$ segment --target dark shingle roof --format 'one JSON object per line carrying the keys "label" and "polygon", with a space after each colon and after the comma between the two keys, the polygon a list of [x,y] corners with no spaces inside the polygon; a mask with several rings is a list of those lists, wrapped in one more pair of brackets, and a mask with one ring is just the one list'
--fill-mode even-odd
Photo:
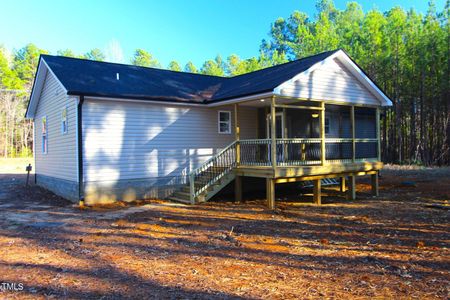
{"label": "dark shingle roof", "polygon": [[[69,94],[90,96],[152,100],[202,103],[206,103],[272,91],[277,86],[309,68],[316,63],[324,59],[338,50],[323,53],[245,74],[228,78],[216,76],[211,76],[128,65],[102,62],[56,56],[42,55],[42,57],[67,90]],[[115,78],[119,72],[119,81]]]}

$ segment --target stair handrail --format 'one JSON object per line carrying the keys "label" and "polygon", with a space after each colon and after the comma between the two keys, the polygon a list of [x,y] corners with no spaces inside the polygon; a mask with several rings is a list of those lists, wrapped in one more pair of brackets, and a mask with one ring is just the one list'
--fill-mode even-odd
{"label": "stair handrail", "polygon": [[[195,204],[195,198],[201,194],[201,193],[207,189],[215,182],[221,178],[229,173],[237,164],[236,159],[236,146],[239,141],[235,140],[220,151],[207,160],[198,167],[189,173],[190,195],[190,199],[191,203]],[[219,158],[227,153],[232,148],[234,152],[234,159],[224,170],[208,180],[200,189],[196,189],[195,182],[195,176],[200,174],[205,171],[207,171],[209,167],[214,167],[214,162],[219,160]]]}

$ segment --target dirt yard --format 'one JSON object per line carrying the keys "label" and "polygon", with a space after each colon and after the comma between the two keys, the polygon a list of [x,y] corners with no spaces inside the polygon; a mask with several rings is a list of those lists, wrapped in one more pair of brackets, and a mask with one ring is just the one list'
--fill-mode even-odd
{"label": "dirt yard", "polygon": [[[326,188],[322,207],[311,205],[309,196],[299,197],[292,189],[278,188],[277,196],[281,198],[275,211],[266,210],[263,201],[247,195],[252,200],[240,205],[232,203],[230,198],[197,206],[188,206],[159,201],[151,201],[135,206],[123,206],[82,210],[59,198],[34,186],[25,188],[23,176],[8,174],[0,175],[0,298],[27,299],[68,298],[73,299],[98,298],[107,299],[130,298],[220,299],[224,298],[267,299],[448,299],[450,291],[450,236],[449,229],[450,169],[435,169],[397,168],[392,166],[382,172],[380,198],[371,198],[369,180],[358,181],[358,200],[349,201],[340,196],[336,188]],[[22,284],[24,290],[2,291],[2,283]]]}

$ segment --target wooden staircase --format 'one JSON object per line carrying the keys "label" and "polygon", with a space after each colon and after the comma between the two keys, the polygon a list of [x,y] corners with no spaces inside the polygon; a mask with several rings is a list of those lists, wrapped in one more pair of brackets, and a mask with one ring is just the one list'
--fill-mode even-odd
{"label": "wooden staircase", "polygon": [[176,202],[180,202],[190,204],[194,204],[208,201],[210,199],[227,185],[235,179],[235,174],[234,170],[237,164],[236,161],[236,141],[231,144],[205,162],[198,168],[189,174],[189,183],[173,193],[168,199]]}

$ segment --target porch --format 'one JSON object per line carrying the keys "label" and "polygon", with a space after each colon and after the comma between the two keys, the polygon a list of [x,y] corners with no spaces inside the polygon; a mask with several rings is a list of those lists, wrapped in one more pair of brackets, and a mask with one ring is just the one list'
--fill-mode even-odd
{"label": "porch", "polygon": [[[314,181],[314,202],[321,204],[321,178],[340,178],[342,191],[347,191],[346,184],[348,180],[348,198],[356,199],[355,176],[370,175],[372,178],[373,195],[378,195],[378,172],[382,167],[380,156],[380,112],[378,107],[328,101],[313,101],[306,99],[273,96],[269,98],[234,104],[234,125],[235,141],[214,156],[190,175],[190,192],[191,202],[204,201],[234,179],[236,201],[242,201],[242,176],[266,178],[267,203],[270,208],[275,208],[275,184],[309,180]],[[255,138],[241,140],[240,111],[243,106],[257,110],[257,130]],[[229,178],[222,182],[222,178]]]}

